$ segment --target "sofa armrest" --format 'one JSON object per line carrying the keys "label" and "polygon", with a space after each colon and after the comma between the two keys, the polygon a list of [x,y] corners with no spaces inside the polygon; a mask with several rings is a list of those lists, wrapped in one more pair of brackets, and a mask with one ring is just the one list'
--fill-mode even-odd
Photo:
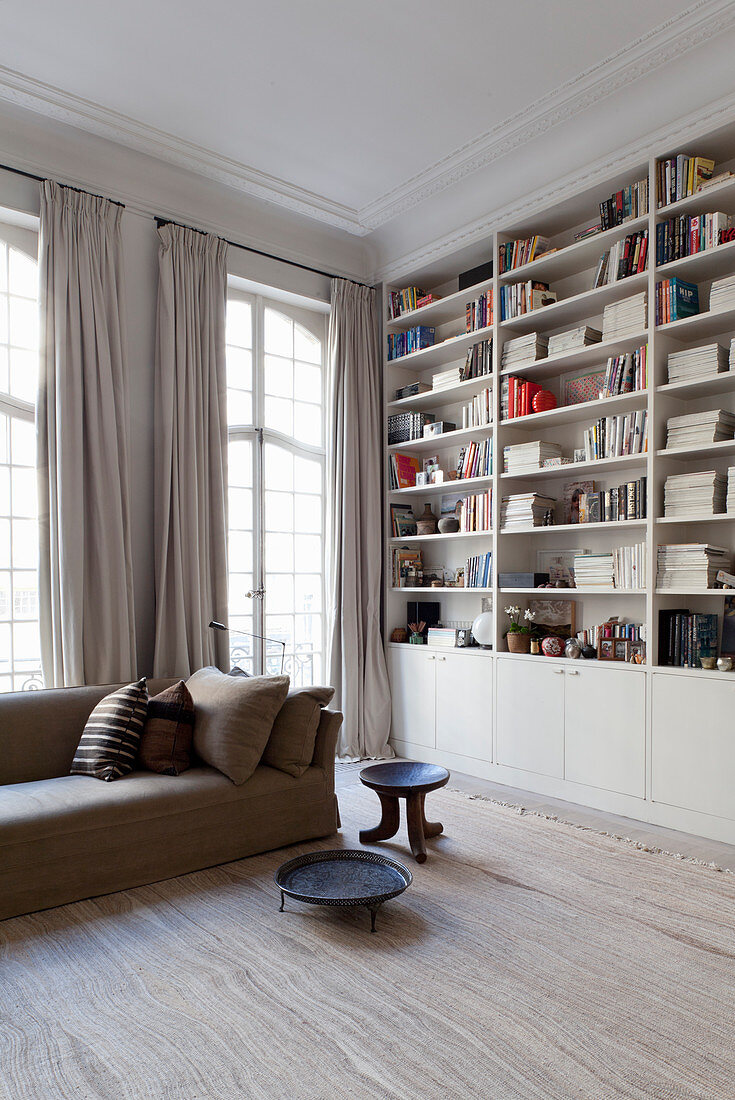
{"label": "sofa armrest", "polygon": [[322,709],[320,721],[317,732],[312,765],[323,768],[329,775],[334,776],[334,767],[336,754],[337,738],[344,716],[339,712]]}

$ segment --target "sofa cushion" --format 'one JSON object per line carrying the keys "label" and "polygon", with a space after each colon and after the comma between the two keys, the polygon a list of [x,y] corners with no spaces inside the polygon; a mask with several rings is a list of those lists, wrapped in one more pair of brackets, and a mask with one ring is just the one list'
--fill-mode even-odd
{"label": "sofa cushion", "polygon": [[335,688],[312,686],[297,689],[289,693],[276,718],[262,758],[263,763],[296,777],[301,776],[312,762],[314,747],[322,709],[329,704],[335,693]]}
{"label": "sofa cushion", "polygon": [[86,723],[70,769],[71,774],[88,775],[107,781],[117,779],[133,770],[146,717],[148,697],[146,679],[142,678],[139,682],[126,685],[107,695],[94,707]]}
{"label": "sofa cushion", "polygon": [[194,746],[197,755],[205,762],[216,768],[238,785],[246,782],[260,762],[276,716],[287,696],[289,684],[289,676],[261,677],[231,677],[212,667],[196,671],[187,682],[195,707]]}
{"label": "sofa cushion", "polygon": [[185,682],[182,680],[149,699],[147,720],[140,744],[139,763],[145,769],[162,774],[179,775],[191,766],[194,722],[194,704]]}

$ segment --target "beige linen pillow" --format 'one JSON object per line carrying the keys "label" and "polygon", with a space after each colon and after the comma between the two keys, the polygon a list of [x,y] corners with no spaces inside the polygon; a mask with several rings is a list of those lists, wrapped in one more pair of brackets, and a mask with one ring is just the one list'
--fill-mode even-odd
{"label": "beige linen pillow", "polygon": [[276,718],[262,759],[263,763],[296,777],[301,776],[311,764],[322,708],[330,702],[335,692],[335,688],[313,686],[294,690],[288,695]]}
{"label": "beige linen pillow", "polygon": [[194,673],[186,683],[195,707],[194,749],[202,760],[223,773],[239,786],[249,779],[260,761],[276,716],[286,698],[290,681],[288,676],[262,677],[231,677],[209,666]]}

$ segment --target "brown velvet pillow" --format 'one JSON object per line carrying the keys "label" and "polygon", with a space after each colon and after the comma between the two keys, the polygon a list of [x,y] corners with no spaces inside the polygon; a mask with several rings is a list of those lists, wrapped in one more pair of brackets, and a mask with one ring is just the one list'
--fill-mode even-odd
{"label": "brown velvet pillow", "polygon": [[144,768],[162,774],[177,775],[191,767],[194,720],[194,702],[183,680],[149,699],[147,722],[140,742],[139,761]]}
{"label": "brown velvet pillow", "polygon": [[195,707],[194,748],[200,758],[227,776],[237,785],[243,784],[251,776],[261,759],[275,719],[288,693],[289,676],[259,677],[230,676],[210,666],[194,673],[187,682]]}
{"label": "brown velvet pillow", "polygon": [[294,690],[288,695],[276,718],[262,758],[263,763],[297,777],[301,776],[310,765],[313,757],[317,731],[321,717],[321,710],[333,699],[335,688],[313,686]]}

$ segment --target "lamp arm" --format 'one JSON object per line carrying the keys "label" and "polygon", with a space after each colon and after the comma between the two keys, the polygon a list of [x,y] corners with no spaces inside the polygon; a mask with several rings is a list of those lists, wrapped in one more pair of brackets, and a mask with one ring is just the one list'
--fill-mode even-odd
{"label": "lamp arm", "polygon": [[227,632],[234,633],[279,645],[282,647],[282,661],[281,674],[283,672],[285,661],[286,643],[279,639],[276,639],[243,631],[235,628],[231,628],[220,622],[212,620],[209,624],[209,628]]}

